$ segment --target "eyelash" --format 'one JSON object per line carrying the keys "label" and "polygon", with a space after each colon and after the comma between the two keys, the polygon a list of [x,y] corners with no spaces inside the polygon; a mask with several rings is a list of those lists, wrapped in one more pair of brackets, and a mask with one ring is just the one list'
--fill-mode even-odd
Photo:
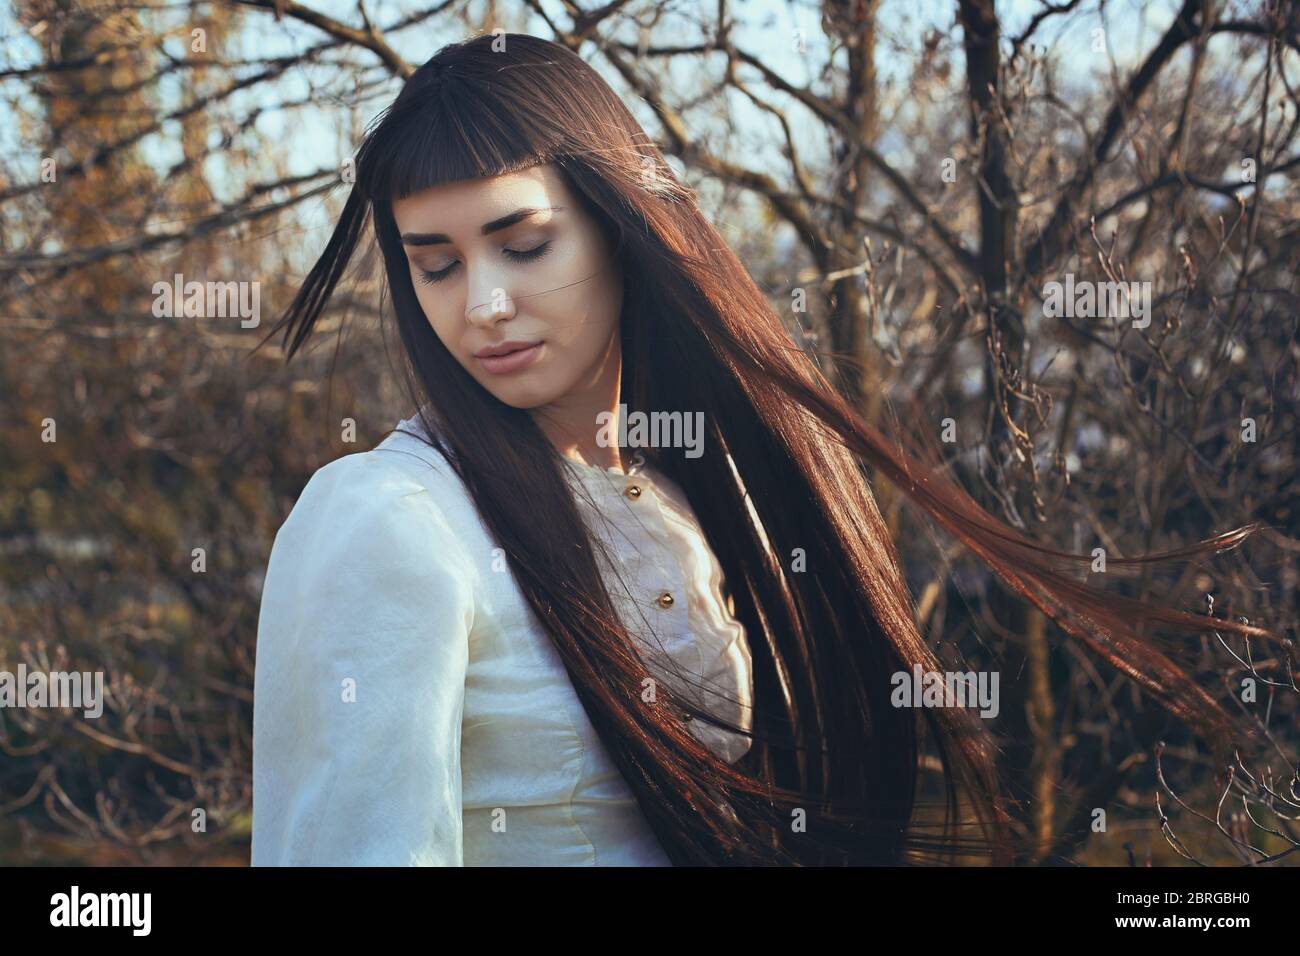
{"label": "eyelash", "polygon": [[[550,239],[529,250],[517,250],[503,249],[502,252],[510,259],[520,262],[530,262],[535,261],[546,254],[551,244]],[[419,276],[419,281],[423,284],[432,284],[442,281],[450,275],[458,263],[453,263],[444,269],[433,272],[421,270]]]}

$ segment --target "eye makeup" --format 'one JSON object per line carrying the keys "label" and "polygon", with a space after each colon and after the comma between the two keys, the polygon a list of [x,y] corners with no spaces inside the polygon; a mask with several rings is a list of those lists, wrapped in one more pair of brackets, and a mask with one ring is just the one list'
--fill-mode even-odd
{"label": "eye makeup", "polygon": [[[506,248],[501,249],[502,254],[513,261],[525,263],[535,261],[545,256],[549,251],[553,240],[546,240],[532,248],[523,250],[517,250]],[[449,277],[459,263],[453,262],[443,269],[432,271],[417,267],[417,279],[423,284],[433,284],[440,282]]]}

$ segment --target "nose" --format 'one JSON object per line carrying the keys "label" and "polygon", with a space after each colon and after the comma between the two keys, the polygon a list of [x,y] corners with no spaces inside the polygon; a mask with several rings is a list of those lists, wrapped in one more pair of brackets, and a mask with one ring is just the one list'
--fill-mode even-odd
{"label": "nose", "polygon": [[513,318],[516,312],[514,300],[504,282],[502,274],[491,269],[479,269],[477,275],[471,276],[467,288],[466,321],[472,325],[489,327],[504,319]]}

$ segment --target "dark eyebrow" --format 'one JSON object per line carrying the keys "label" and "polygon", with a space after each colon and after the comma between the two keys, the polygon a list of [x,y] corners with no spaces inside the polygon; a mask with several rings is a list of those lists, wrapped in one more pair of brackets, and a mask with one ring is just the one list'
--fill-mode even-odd
{"label": "dark eyebrow", "polygon": [[[527,207],[519,209],[507,215],[491,221],[481,226],[481,235],[485,236],[507,228],[545,211],[560,211],[565,207],[553,206],[544,207]],[[400,238],[405,245],[422,246],[446,243],[452,241],[445,233],[403,233]]]}

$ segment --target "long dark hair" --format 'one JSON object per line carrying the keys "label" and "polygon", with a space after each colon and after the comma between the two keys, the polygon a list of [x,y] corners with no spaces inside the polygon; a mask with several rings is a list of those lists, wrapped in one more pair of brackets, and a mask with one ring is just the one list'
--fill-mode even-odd
{"label": "long dark hair", "polygon": [[[406,356],[408,380],[430,444],[449,462],[466,486],[529,604],[557,647],[582,704],[674,864],[895,864],[991,853],[996,863],[1009,860],[1009,810],[999,787],[990,737],[966,708],[904,708],[891,705],[891,674],[940,668],[916,626],[910,595],[866,477],[870,465],[986,561],[1012,588],[1155,695],[1168,709],[1220,745],[1232,719],[1155,641],[1155,624],[1263,635],[1259,628],[1151,606],[1083,587],[1074,563],[1092,560],[1041,546],[992,517],[958,486],[889,441],[854,411],[793,340],[765,297],[614,91],[576,52],[538,37],[505,33],[446,46],[414,73],[365,138],[356,158],[356,182],[326,249],[277,325],[290,360],[310,334],[372,219]],[[527,412],[500,402],[472,378],[440,342],[418,303],[392,213],[392,201],[440,183],[502,174],[554,162],[611,239],[625,275],[621,329],[624,346],[623,400],[630,411],[704,410],[707,437],[699,459],[659,449],[653,462],[682,487],[724,572],[753,656],[753,746],[730,766],[695,738],[684,722],[687,716],[739,731],[664,687],[651,704],[640,695],[647,670],[611,600],[559,456]],[[915,820],[921,727],[931,731],[945,774],[945,812],[940,824]],[[1249,527],[1197,544],[1187,554],[1233,546]],[[960,788],[976,817],[960,820]],[[805,571],[788,561],[801,548]]]}

